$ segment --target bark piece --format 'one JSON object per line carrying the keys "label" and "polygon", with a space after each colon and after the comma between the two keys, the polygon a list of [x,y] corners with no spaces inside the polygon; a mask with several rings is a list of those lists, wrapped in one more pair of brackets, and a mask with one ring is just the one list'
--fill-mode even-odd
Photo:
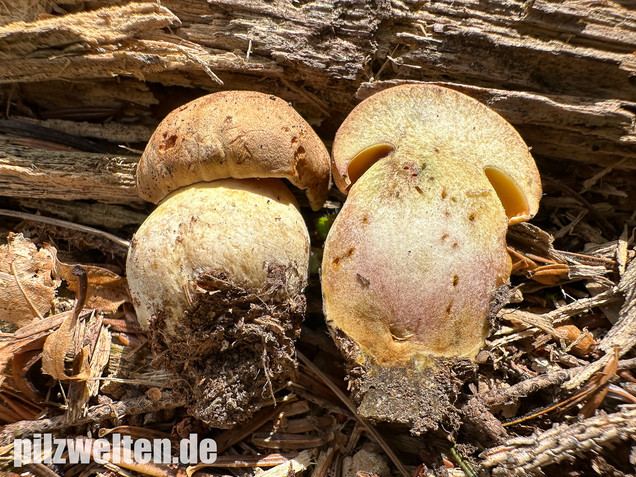
{"label": "bark piece", "polygon": [[596,416],[569,425],[563,424],[557,424],[547,431],[528,437],[518,437],[510,439],[505,445],[493,448],[486,451],[484,460],[481,465],[481,469],[494,476],[501,475],[511,476],[516,475],[544,475],[540,468],[579,456],[588,455],[600,448],[609,446],[613,442],[636,437],[636,406],[630,405],[621,408],[618,412],[611,414],[600,413]]}
{"label": "bark piece", "polygon": [[339,2],[332,0],[258,2],[254,0],[165,0],[161,5],[137,2],[115,7],[112,0],[96,0],[89,3],[93,10],[31,22],[0,26],[0,44],[7,67],[0,72],[0,83],[19,85],[57,78],[78,86],[85,81],[114,84],[123,77],[159,83],[216,91],[224,82],[226,88],[263,90],[293,101],[297,110],[313,124],[326,121],[332,130],[356,103],[355,93],[366,94],[380,82],[400,80],[444,82],[477,97],[510,119],[536,154],[636,169],[636,139],[634,116],[636,109],[635,71],[636,19],[624,2],[588,2],[584,0],[515,2],[498,2],[488,6],[472,0],[427,2],[415,0]]}
{"label": "bark piece", "polygon": [[48,199],[24,199],[16,199],[21,207],[33,209],[46,216],[54,216],[66,221],[113,230],[119,230],[125,228],[136,229],[146,218],[147,214],[133,210],[129,207],[120,205]]}
{"label": "bark piece", "polygon": [[90,199],[108,203],[144,203],[137,197],[134,172],[139,157],[132,156],[78,152],[64,152],[30,148],[0,141],[0,195],[30,198],[48,198],[68,200]]}

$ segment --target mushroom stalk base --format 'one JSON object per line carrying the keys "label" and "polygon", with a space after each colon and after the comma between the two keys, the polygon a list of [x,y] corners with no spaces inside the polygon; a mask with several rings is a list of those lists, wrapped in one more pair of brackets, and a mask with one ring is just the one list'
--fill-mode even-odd
{"label": "mushroom stalk base", "polygon": [[461,416],[457,404],[462,386],[476,371],[475,365],[469,359],[428,357],[415,357],[408,361],[389,366],[380,364],[361,353],[358,346],[341,332],[332,329],[332,335],[350,363],[356,363],[350,367],[348,378],[354,400],[359,403],[358,412],[361,417],[374,421],[404,424],[409,426],[413,435],[419,435],[442,428],[448,431],[457,431],[461,424]]}
{"label": "mushroom stalk base", "polygon": [[294,343],[300,332],[300,327],[307,303],[303,294],[288,297],[279,291],[285,287],[285,268],[271,264],[268,271],[268,284],[256,293],[246,291],[232,284],[223,273],[203,271],[189,287],[190,308],[185,312],[180,325],[182,339],[164,340],[165,318],[159,314],[150,321],[149,335],[153,353],[160,358],[159,365],[175,373],[178,378],[174,384],[175,391],[185,397],[189,413],[214,427],[229,428],[247,419],[262,407],[263,402],[272,398],[275,391],[283,387],[295,375],[297,367]]}

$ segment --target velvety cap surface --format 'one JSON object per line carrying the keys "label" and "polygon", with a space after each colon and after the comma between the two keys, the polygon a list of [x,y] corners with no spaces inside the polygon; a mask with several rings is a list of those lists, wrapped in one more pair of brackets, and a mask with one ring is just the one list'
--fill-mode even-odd
{"label": "velvety cap surface", "polygon": [[137,169],[137,185],[140,196],[156,204],[172,191],[191,184],[227,178],[281,178],[289,180],[293,185],[305,191],[313,209],[318,210],[326,199],[330,178],[330,160],[326,148],[308,123],[285,101],[275,96],[249,91],[226,91],[208,95],[188,103],[173,111],[160,123],[145,149]]}

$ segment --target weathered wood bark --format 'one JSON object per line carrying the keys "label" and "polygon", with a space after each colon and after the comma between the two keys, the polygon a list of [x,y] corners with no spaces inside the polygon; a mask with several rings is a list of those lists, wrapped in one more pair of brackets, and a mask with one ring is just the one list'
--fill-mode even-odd
{"label": "weathered wood bark", "polygon": [[[364,96],[402,80],[441,82],[486,102],[515,125],[539,157],[575,160],[636,170],[636,4],[619,0],[513,1],[442,0],[434,2],[414,0],[272,0],[164,0],[160,3],[110,0],[72,1],[19,0],[11,11],[0,16],[0,93],[8,115],[70,119],[109,119],[113,123],[134,122],[150,129],[169,109],[207,91],[223,89],[256,89],[287,98],[329,140],[345,114]],[[100,136],[94,127],[74,131],[88,137]],[[122,132],[108,137],[114,143],[132,140]],[[0,184],[0,194],[11,195],[13,189]],[[125,202],[131,198],[125,193],[110,200]],[[59,123],[49,123],[51,128],[65,128]],[[1,152],[0,161],[7,161],[7,153]]]}
{"label": "weathered wood bark", "polygon": [[108,203],[126,203],[143,202],[137,196],[133,173],[137,161],[134,156],[120,156],[79,152],[46,151],[22,146],[0,144],[0,195],[16,197],[80,200],[92,199]]}

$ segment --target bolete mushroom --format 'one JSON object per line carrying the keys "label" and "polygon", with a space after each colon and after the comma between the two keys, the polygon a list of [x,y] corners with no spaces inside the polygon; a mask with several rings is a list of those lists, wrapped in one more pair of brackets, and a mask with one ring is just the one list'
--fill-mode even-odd
{"label": "bolete mushroom", "polygon": [[326,239],[322,267],[323,309],[334,338],[351,362],[350,380],[363,417],[411,424],[414,433],[434,428],[440,423],[456,427],[458,419],[451,406],[461,383],[454,377],[459,365],[475,357],[487,336],[489,311],[497,290],[508,281],[512,264],[506,248],[507,225],[530,219],[536,214],[541,193],[540,177],[527,146],[512,126],[492,110],[464,94],[436,85],[410,84],[384,90],[363,101],[349,115],[336,133],[332,154],[335,184],[348,196]]}
{"label": "bolete mushroom", "polygon": [[330,177],[329,155],[317,135],[296,111],[282,99],[256,92],[230,91],[206,95],[175,110],[162,121],[151,138],[138,165],[136,181],[141,198],[160,204],[139,228],[130,246],[127,263],[128,282],[139,322],[149,333],[152,349],[160,361],[180,379],[174,384],[187,398],[190,413],[216,427],[226,428],[246,419],[293,375],[296,366],[294,345],[305,310],[304,288],[307,282],[310,247],[308,232],[295,198],[281,178],[306,191],[311,207],[317,210],[326,198]]}

